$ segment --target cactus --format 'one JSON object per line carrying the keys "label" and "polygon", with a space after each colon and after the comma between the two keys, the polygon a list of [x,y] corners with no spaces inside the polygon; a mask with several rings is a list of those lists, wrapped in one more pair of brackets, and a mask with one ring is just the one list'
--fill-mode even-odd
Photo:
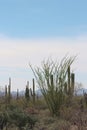
{"label": "cactus", "polygon": [[75,74],[73,73],[71,73],[71,88],[72,96],[74,94],[74,90],[75,80]]}
{"label": "cactus", "polygon": [[35,81],[33,77],[33,102],[35,105]]}
{"label": "cactus", "polygon": [[27,82],[25,93],[25,97],[28,102],[29,100],[29,82]]}
{"label": "cactus", "polygon": [[16,98],[18,101],[19,97],[19,89],[17,89],[17,98]]}
{"label": "cactus", "polygon": [[27,81],[27,86],[29,89],[29,81]]}
{"label": "cactus", "polygon": [[7,105],[7,85],[5,85],[5,101]]}
{"label": "cactus", "polygon": [[9,78],[9,82],[8,89],[8,101],[10,104],[11,96],[11,78]]}
{"label": "cactus", "polygon": [[7,98],[7,85],[5,85],[5,98]]}
{"label": "cactus", "polygon": [[[70,74],[70,65],[68,68],[68,94],[72,96],[74,94],[74,90],[75,78],[75,74],[73,73]],[[70,78],[70,76],[71,76],[71,77]]]}
{"label": "cactus", "polygon": [[[29,89],[29,81],[27,81],[27,88]],[[28,89],[29,93],[29,100],[30,98],[30,92]]]}
{"label": "cactus", "polygon": [[70,65],[68,68],[68,94],[71,95],[71,91],[70,82]]}
{"label": "cactus", "polygon": [[31,87],[29,90],[30,94],[30,96],[33,96]]}

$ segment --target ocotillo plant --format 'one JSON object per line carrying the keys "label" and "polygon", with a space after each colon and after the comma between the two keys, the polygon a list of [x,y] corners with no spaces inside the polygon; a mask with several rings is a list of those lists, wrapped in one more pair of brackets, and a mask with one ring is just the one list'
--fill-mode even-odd
{"label": "ocotillo plant", "polygon": [[9,78],[9,82],[8,89],[8,101],[10,104],[11,96],[11,78]]}
{"label": "ocotillo plant", "polygon": [[33,102],[35,105],[35,81],[33,77]]}
{"label": "ocotillo plant", "polygon": [[51,75],[51,86],[53,87],[54,86],[53,83],[53,75]]}
{"label": "ocotillo plant", "polygon": [[[36,80],[43,95],[49,109],[52,115],[59,115],[60,113],[60,108],[65,102],[65,98],[64,85],[66,81],[67,75],[67,69],[69,73],[68,76],[70,79],[70,70],[68,68],[73,62],[75,58],[76,57],[69,57],[71,58],[65,57],[61,60],[60,64],[49,59],[46,61],[42,61],[42,65],[41,67],[37,67],[33,69],[31,65],[30,66],[36,79]],[[68,85],[70,88],[70,80],[69,78]],[[53,89],[53,92],[52,91]],[[53,97],[52,95],[53,94]]]}
{"label": "ocotillo plant", "polygon": [[54,78],[52,74],[50,78],[51,82],[50,80],[51,84],[48,86],[51,86],[51,89],[47,88],[50,89],[48,91],[51,95],[53,97],[54,88],[54,84],[53,81],[54,83],[53,79],[54,81],[53,77]]}

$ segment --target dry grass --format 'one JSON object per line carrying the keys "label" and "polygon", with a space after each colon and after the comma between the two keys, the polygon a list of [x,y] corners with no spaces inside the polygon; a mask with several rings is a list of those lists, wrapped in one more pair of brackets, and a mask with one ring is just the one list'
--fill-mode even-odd
{"label": "dry grass", "polygon": [[[87,130],[87,108],[84,102],[83,104],[83,108],[82,110],[82,105],[80,101],[81,99],[81,97],[76,98],[72,99],[71,103],[68,107],[65,105],[61,107],[60,112],[60,117],[53,117],[50,112],[43,100],[41,101],[36,102],[36,104],[34,107],[31,102],[31,104],[27,104],[27,106],[26,108],[26,104],[23,99],[23,101],[17,101],[20,102],[20,103],[20,106],[19,104],[17,105],[16,101],[11,104],[13,104],[18,106],[18,107],[22,107],[22,109],[24,109],[28,114],[35,115],[37,118],[38,119],[33,129],[34,130]],[[7,129],[10,130],[17,130],[19,129],[15,127],[11,127],[11,126]],[[3,108],[3,106],[5,110],[4,104],[3,103],[2,109],[0,109],[1,112]],[[27,130],[26,128],[25,130]]]}

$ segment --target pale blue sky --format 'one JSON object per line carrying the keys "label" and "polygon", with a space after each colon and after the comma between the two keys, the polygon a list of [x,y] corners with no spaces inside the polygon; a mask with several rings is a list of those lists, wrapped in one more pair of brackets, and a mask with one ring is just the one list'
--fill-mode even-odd
{"label": "pale blue sky", "polygon": [[11,37],[21,38],[38,37],[42,37],[69,36],[73,36],[81,34],[87,32],[87,0],[2,0],[0,2],[0,32]]}
{"label": "pale blue sky", "polygon": [[8,80],[9,76],[12,77],[13,81],[13,90],[18,89],[16,88],[24,89],[24,88],[26,84],[26,80],[30,79],[32,74],[31,73],[29,69],[28,71],[28,63],[30,62],[33,64],[38,65],[43,59],[44,58],[50,56],[50,55],[54,57],[54,59],[57,58],[63,57],[67,52],[71,54],[72,55],[78,54],[78,61],[77,61],[75,66],[76,76],[77,82],[82,82],[85,87],[86,87],[87,83],[87,57],[86,59],[87,51],[86,52],[87,44],[87,0],[1,0],[0,3],[0,82],[1,86],[3,86],[8,83]]}

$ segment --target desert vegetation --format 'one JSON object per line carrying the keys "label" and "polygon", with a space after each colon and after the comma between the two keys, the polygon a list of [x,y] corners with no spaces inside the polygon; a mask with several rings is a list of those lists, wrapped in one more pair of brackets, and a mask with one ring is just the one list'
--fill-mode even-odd
{"label": "desert vegetation", "polygon": [[[55,62],[51,59],[49,59],[45,61],[43,61],[41,67],[35,67],[35,68],[31,65],[29,65],[35,77],[35,80],[33,77],[32,82],[32,86],[30,86],[29,81],[27,81],[27,85],[25,87],[25,94],[21,96],[19,91],[17,88],[17,92],[16,97],[13,97],[11,91],[11,78],[9,78],[9,85],[5,86],[5,90],[4,94],[5,95],[0,97],[0,129],[3,130],[86,130],[87,128],[87,95],[84,91],[82,96],[75,93],[75,73],[71,73],[72,71],[72,65],[75,59],[75,57],[65,57],[60,61],[62,62]],[[35,81],[37,82],[39,90],[41,93],[41,95],[37,94],[35,90]]]}

